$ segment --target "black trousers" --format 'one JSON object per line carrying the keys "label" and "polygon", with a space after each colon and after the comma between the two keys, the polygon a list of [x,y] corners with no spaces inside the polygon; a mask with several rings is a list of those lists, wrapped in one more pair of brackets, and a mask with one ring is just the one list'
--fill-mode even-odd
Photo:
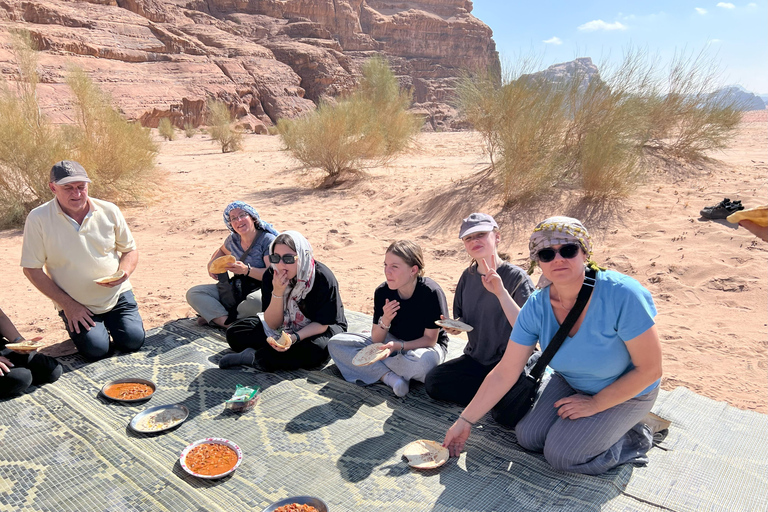
{"label": "black trousers", "polygon": [[31,355],[15,353],[7,349],[0,350],[0,354],[14,364],[9,373],[0,377],[0,398],[21,394],[31,385],[39,385],[56,381],[61,376],[63,368],[54,358],[37,353]]}
{"label": "black trousers", "polygon": [[[432,369],[427,375],[425,382],[425,390],[431,398],[466,406],[471,402],[485,378],[496,365],[483,365],[465,354],[457,358],[446,362]],[[518,400],[517,394],[510,390],[493,408],[491,412],[493,419],[503,425],[512,428],[520,419],[513,411],[512,403]],[[535,351],[526,364],[526,370],[530,370],[539,359],[541,352]]]}
{"label": "black trousers", "polygon": [[278,370],[284,370],[309,369],[317,367],[328,361],[329,355],[327,348],[328,341],[334,335],[345,331],[340,325],[330,325],[324,333],[304,339],[292,346],[286,352],[279,352],[271,347],[266,340],[266,335],[258,317],[247,317],[233,323],[226,331],[226,339],[233,351],[240,352],[248,348],[252,348],[256,350],[255,360],[254,364],[264,371],[271,372]]}

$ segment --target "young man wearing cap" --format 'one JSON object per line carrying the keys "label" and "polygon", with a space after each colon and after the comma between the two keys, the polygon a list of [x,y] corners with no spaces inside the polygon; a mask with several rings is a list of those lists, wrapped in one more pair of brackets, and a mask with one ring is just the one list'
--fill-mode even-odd
{"label": "young man wearing cap", "polygon": [[[21,263],[25,275],[43,294],[52,299],[66,325],[66,329],[80,352],[86,359],[95,360],[108,355],[110,348],[110,334],[116,348],[122,351],[135,351],[144,343],[145,333],[129,279],[138,262],[138,253],[134,239],[118,207],[106,201],[88,197],[88,185],[91,181],[83,167],[75,161],[62,161],[55,164],[51,170],[49,187],[54,195],[53,199],[31,211],[25,223]],[[99,284],[94,281],[115,274],[119,270],[124,271],[124,276],[112,282]]]}

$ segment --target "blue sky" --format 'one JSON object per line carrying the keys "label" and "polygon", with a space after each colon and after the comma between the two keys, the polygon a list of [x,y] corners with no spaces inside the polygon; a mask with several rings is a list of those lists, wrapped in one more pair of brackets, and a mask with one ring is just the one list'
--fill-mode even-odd
{"label": "blue sky", "polygon": [[706,48],[709,54],[719,61],[724,85],[738,84],[755,93],[768,94],[768,0],[719,2],[715,0],[656,0],[634,1],[612,0],[535,0],[529,3],[510,0],[474,0],[472,14],[491,27],[502,62],[521,56],[537,57],[544,67],[579,57],[591,57],[597,65],[605,58],[620,60],[624,50],[631,47],[646,49],[666,64],[676,51],[698,52]]}

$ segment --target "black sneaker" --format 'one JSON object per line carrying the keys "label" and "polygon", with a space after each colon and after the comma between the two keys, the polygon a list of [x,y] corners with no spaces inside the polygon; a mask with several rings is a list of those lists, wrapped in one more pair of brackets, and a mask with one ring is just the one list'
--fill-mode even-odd
{"label": "black sneaker", "polygon": [[724,219],[736,211],[745,209],[740,200],[731,202],[729,198],[724,198],[724,200],[713,206],[704,207],[700,212],[701,216],[708,219]]}

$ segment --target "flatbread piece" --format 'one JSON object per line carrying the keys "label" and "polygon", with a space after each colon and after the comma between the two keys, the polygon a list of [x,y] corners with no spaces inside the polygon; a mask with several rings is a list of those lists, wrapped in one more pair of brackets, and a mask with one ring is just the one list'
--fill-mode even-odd
{"label": "flatbread piece", "polygon": [[290,335],[283,331],[280,336],[277,340],[272,337],[268,337],[267,340],[270,343],[285,348],[289,348],[292,343],[292,339]]}
{"label": "flatbread piece", "polygon": [[463,322],[457,320],[449,319],[442,319],[440,320],[436,320],[435,324],[441,327],[447,328],[454,329],[465,332],[469,332],[473,330],[473,327]]}
{"label": "flatbread piece", "polygon": [[125,276],[125,271],[121,269],[109,276],[95,280],[96,283],[101,284],[105,284],[113,282],[119,280]]}
{"label": "flatbread piece", "polygon": [[429,440],[417,440],[405,446],[403,454],[408,460],[408,464],[412,467],[419,469],[433,469],[443,465],[449,458],[449,451],[438,442]]}
{"label": "flatbread piece", "polygon": [[726,220],[730,223],[738,224],[741,220],[749,220],[760,226],[764,227],[768,226],[768,206],[759,206],[754,208],[738,211],[728,216]]}
{"label": "flatbread piece", "polygon": [[384,344],[380,343],[374,343],[363,348],[354,356],[352,362],[354,366],[366,366],[386,358],[390,355],[390,349],[386,349],[380,350],[379,348]]}
{"label": "flatbread piece", "polygon": [[236,262],[236,258],[230,254],[217,258],[210,263],[208,269],[211,274],[219,274],[227,272],[227,266],[234,264]]}
{"label": "flatbread piece", "polygon": [[45,345],[39,341],[40,337],[32,340],[25,340],[20,342],[14,343],[7,343],[5,347],[18,353],[28,353],[41,348]]}

